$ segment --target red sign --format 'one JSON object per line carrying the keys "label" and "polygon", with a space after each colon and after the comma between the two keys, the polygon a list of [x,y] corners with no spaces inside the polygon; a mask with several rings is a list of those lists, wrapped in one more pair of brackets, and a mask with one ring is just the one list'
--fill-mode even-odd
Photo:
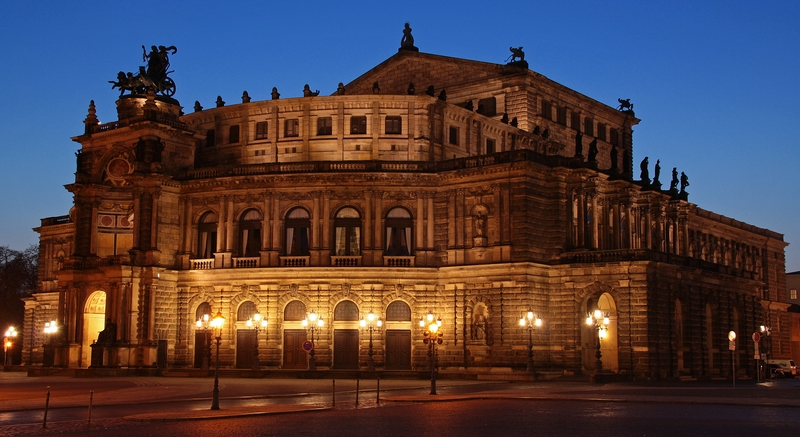
{"label": "red sign", "polygon": [[757,343],[760,341],[760,334],[757,332],[755,332],[752,336],[753,341]]}
{"label": "red sign", "polygon": [[306,340],[302,345],[302,349],[307,352],[309,352],[314,349],[314,345],[313,344],[310,340]]}

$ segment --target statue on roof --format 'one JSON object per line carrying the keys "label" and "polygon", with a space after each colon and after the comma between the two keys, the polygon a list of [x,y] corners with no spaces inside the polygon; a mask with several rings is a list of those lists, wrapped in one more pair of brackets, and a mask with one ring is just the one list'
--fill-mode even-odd
{"label": "statue on roof", "polygon": [[403,36],[401,39],[401,45],[400,50],[404,50],[419,51],[417,47],[414,46],[414,38],[411,33],[412,31],[408,22],[406,22],[403,32]]}
{"label": "statue on roof", "polygon": [[511,54],[506,60],[506,62],[509,62],[524,61],[524,56],[523,47],[521,46],[517,48],[513,47],[509,47]]}
{"label": "statue on roof", "polygon": [[140,66],[137,74],[130,72],[126,73],[122,71],[118,73],[116,81],[109,81],[112,85],[112,89],[117,88],[120,90],[120,98],[127,91],[132,95],[142,95],[146,94],[148,89],[166,96],[170,96],[174,95],[176,88],[174,81],[168,75],[173,71],[169,71],[169,55],[177,53],[176,46],[152,46],[149,55],[144,45],[142,45],[143,53],[143,62],[146,62],[147,66]]}
{"label": "statue on roof", "polygon": [[618,98],[619,105],[617,109],[622,112],[627,113],[634,115],[633,106],[633,105],[630,101],[630,99],[622,99]]}

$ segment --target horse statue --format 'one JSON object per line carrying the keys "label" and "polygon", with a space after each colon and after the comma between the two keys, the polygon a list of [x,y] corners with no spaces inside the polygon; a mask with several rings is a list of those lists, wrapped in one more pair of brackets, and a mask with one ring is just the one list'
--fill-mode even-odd
{"label": "horse statue", "polygon": [[507,58],[506,62],[509,62],[524,61],[524,56],[523,47],[521,46],[517,48],[511,47],[509,47],[510,52],[511,50],[511,55]]}

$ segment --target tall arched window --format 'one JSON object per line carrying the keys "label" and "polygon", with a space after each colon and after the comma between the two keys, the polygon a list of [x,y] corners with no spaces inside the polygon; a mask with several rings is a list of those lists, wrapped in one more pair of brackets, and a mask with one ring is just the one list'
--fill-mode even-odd
{"label": "tall arched window", "polygon": [[386,242],[385,243],[385,255],[390,256],[408,256],[413,253],[411,233],[413,222],[410,213],[404,208],[397,207],[390,210],[386,216],[385,227]]}
{"label": "tall arched window", "polygon": [[305,256],[309,255],[309,238],[310,220],[308,212],[302,208],[293,208],[287,215],[285,219],[285,254],[289,256]]}
{"label": "tall arched window", "polygon": [[202,216],[198,225],[198,251],[197,256],[202,259],[208,259],[213,258],[214,254],[217,250],[217,215],[212,212],[207,212]]}
{"label": "tall arched window", "polygon": [[196,311],[196,316],[194,317],[198,320],[202,319],[204,315],[209,315],[210,317],[211,312],[211,308],[209,303],[207,302],[202,302],[198,307]]}
{"label": "tall arched window", "polygon": [[240,220],[239,227],[239,256],[246,257],[254,257],[258,256],[261,248],[261,234],[262,216],[260,212],[254,209],[250,209],[243,214]]}
{"label": "tall arched window", "polygon": [[334,228],[335,226],[334,242],[335,256],[360,256],[360,237],[361,223],[360,214],[354,208],[346,207],[338,211],[335,217]]}

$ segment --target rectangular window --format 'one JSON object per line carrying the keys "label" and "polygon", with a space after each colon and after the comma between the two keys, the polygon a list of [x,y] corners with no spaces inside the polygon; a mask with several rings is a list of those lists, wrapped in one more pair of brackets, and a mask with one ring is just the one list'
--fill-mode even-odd
{"label": "rectangular window", "polygon": [[350,120],[350,134],[366,134],[367,118],[366,116],[352,116]]}
{"label": "rectangular window", "polygon": [[478,113],[487,116],[493,116],[497,114],[496,107],[496,97],[490,97],[488,98],[480,99],[478,103]]}
{"label": "rectangular window", "polygon": [[792,300],[796,300],[797,298],[797,289],[790,289],[790,299]]}
{"label": "rectangular window", "polygon": [[385,130],[386,134],[402,134],[402,117],[398,116],[386,116],[385,121]]}
{"label": "rectangular window", "polygon": [[255,139],[267,139],[268,135],[267,134],[267,129],[268,125],[267,121],[263,121],[261,122],[257,122],[256,125]]}
{"label": "rectangular window", "polygon": [[593,120],[588,117],[584,119],[584,133],[588,135],[594,135],[594,129]]}
{"label": "rectangular window", "polygon": [[285,119],[285,126],[284,137],[295,137],[299,136],[299,119]]}
{"label": "rectangular window", "polygon": [[457,127],[451,126],[449,128],[449,143],[453,145],[458,145],[459,143],[459,130]]}
{"label": "rectangular window", "polygon": [[581,120],[580,113],[574,112],[573,112],[571,116],[571,127],[576,130],[580,129]]}
{"label": "rectangular window", "polygon": [[495,153],[495,141],[496,140],[487,138],[486,141],[486,153],[488,154]]}
{"label": "rectangular window", "polygon": [[567,111],[566,107],[558,107],[557,110],[557,123],[564,125],[566,125],[567,121]]}
{"label": "rectangular window", "polygon": [[548,120],[552,120],[552,106],[550,101],[543,100],[542,103],[542,117],[543,117]]}
{"label": "rectangular window", "polygon": [[332,135],[332,117],[319,117],[317,120],[317,135]]}
{"label": "rectangular window", "polygon": [[206,134],[206,147],[214,147],[215,145],[215,130],[213,129],[209,129]]}
{"label": "rectangular window", "polygon": [[615,146],[619,146],[619,133],[617,129],[612,128],[610,131],[610,143]]}
{"label": "rectangular window", "polygon": [[233,125],[229,127],[229,139],[228,143],[230,144],[239,142],[239,131],[240,133],[239,125]]}
{"label": "rectangular window", "polygon": [[607,138],[606,134],[607,128],[606,130],[606,125],[603,123],[598,123],[597,128],[597,138],[605,142]]}

